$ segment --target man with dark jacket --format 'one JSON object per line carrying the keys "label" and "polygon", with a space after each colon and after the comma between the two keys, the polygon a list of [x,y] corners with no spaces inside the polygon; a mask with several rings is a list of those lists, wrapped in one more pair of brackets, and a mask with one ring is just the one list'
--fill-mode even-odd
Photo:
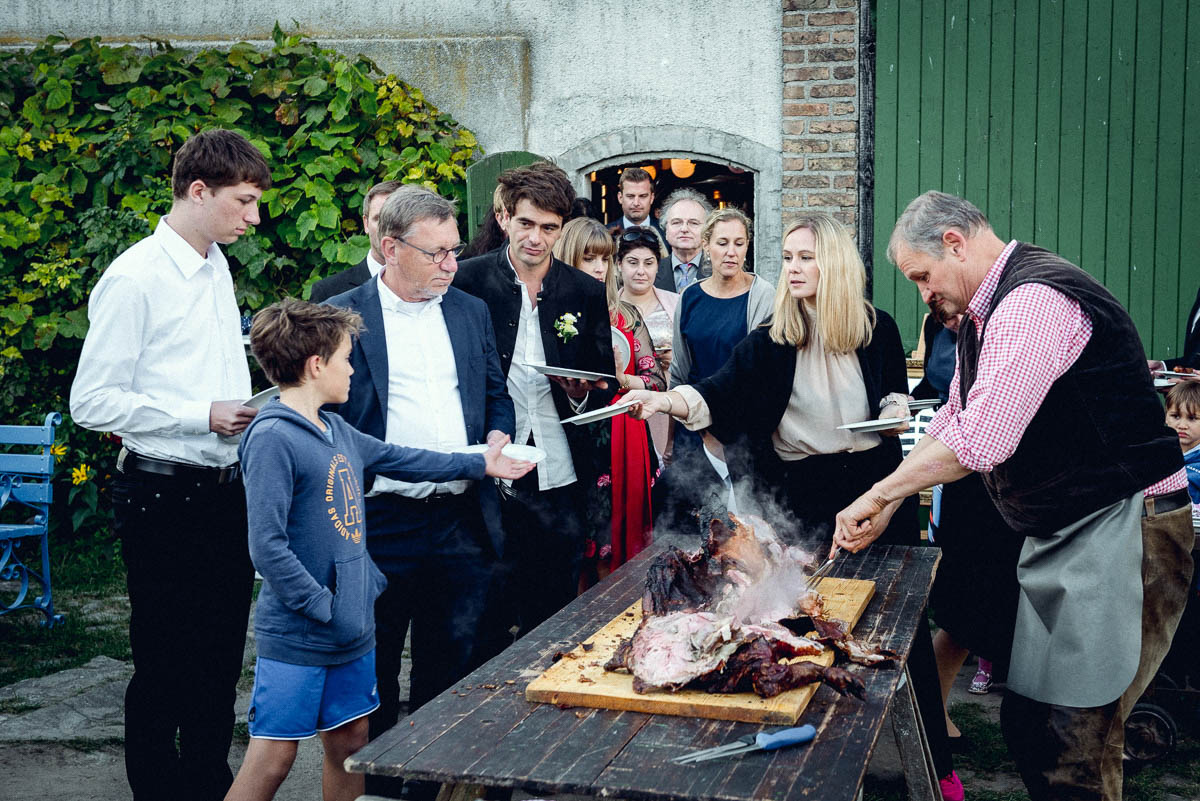
{"label": "man with dark jacket", "polygon": [[[351,348],[352,379],[349,400],[337,410],[352,427],[393,444],[451,453],[494,441],[514,432],[513,406],[505,390],[488,310],[481,301],[451,287],[461,246],[453,203],[418,185],[397,188],[384,204],[378,225],[385,266],[379,277],[328,301],[361,314],[365,330]],[[493,568],[504,548],[497,488],[493,481],[403,482],[367,473],[365,510],[369,553],[388,579],[388,587],[376,602],[377,640],[376,665],[381,705],[370,721],[373,738],[395,723],[399,713],[398,678],[406,632],[412,622],[412,661],[410,709],[424,704],[469,671]]]}
{"label": "man with dark jacket", "polygon": [[671,193],[664,202],[662,216],[665,226],[665,236],[670,252],[660,260],[654,286],[665,291],[680,293],[688,286],[710,276],[712,269],[707,255],[701,247],[701,230],[712,207],[704,197],[693,189],[681,188]]}
{"label": "man with dark jacket", "polygon": [[980,472],[990,497],[1010,529],[1025,537],[1018,572],[1020,591],[1007,690],[1001,713],[1005,738],[1032,799],[1120,799],[1125,718],[1166,654],[1183,609],[1193,567],[1190,505],[1177,437],[1165,426],[1134,324],[1112,294],[1081,269],[1034,245],[999,239],[980,210],[961,198],[930,191],[913,201],[897,221],[888,255],[942,315],[964,314],[958,338],[958,363],[946,403],[903,464],[837,515],[834,545],[858,552],[881,534],[900,500],[921,489]]}
{"label": "man with dark jacket", "polygon": [[618,180],[618,202],[622,210],[622,216],[608,225],[612,233],[617,234],[629,227],[643,227],[652,228],[662,241],[663,232],[653,214],[654,192],[653,178],[647,171],[639,167],[631,167],[623,170]]}
{"label": "man with dark jacket", "polygon": [[336,295],[341,294],[361,285],[379,274],[383,267],[383,255],[380,247],[379,218],[382,207],[387,198],[402,185],[400,181],[393,180],[379,183],[371,187],[363,201],[362,216],[363,227],[368,236],[370,247],[368,254],[359,264],[318,281],[312,287],[309,298],[311,302],[321,303]]}
{"label": "man with dark jacket", "polygon": [[[499,178],[503,210],[501,222],[509,241],[499,249],[460,263],[454,286],[485,301],[491,311],[500,363],[516,412],[516,444],[534,444],[547,454],[534,471],[512,485],[503,515],[510,546],[506,564],[513,572],[507,589],[498,587],[496,603],[517,603],[495,627],[498,632],[515,622],[523,633],[556,612],[576,595],[586,528],[581,516],[585,498],[583,488],[595,477],[587,428],[562,425],[562,419],[608,404],[616,389],[603,380],[594,383],[544,375],[533,366],[557,366],[611,375],[615,370],[604,284],[552,257],[551,252],[574,201],[574,192],[563,170],[544,162],[503,172]],[[502,632],[491,649],[504,645]]]}

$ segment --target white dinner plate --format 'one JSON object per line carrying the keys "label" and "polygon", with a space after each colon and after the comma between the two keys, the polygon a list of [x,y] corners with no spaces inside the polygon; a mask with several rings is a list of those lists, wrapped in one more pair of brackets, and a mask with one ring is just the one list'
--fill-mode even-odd
{"label": "white dinner plate", "polygon": [[614,326],[610,326],[611,338],[617,372],[619,374],[626,372],[630,363],[632,355],[630,351],[629,343],[624,334],[620,329]]}
{"label": "white dinner plate", "polygon": [[[256,394],[249,399],[244,401],[242,405],[257,409],[261,409],[268,402],[272,399],[280,395],[280,390],[277,386],[273,386]],[[240,433],[232,436],[218,435],[219,440],[227,444],[235,444],[239,443],[242,435]]]}
{"label": "white dinner plate", "polygon": [[614,375],[548,365],[541,365],[529,364],[528,367],[544,375],[571,378],[592,381],[606,380],[615,381],[617,377]]}
{"label": "white dinner plate", "polygon": [[270,399],[280,396],[280,390],[278,386],[273,386],[256,394],[242,404],[257,409],[261,409]]}
{"label": "white dinner plate", "polygon": [[878,419],[846,424],[836,427],[839,429],[849,430],[861,433],[869,433],[890,430],[905,422],[908,422],[908,418],[892,418],[882,420]]}
{"label": "white dinner plate", "polygon": [[[500,451],[505,455],[511,458],[536,464],[547,458],[544,450],[534,446],[509,443]],[[456,448],[452,452],[457,453],[485,453],[488,449],[488,444],[483,443]]]}
{"label": "white dinner plate", "polygon": [[1174,384],[1171,380],[1164,378],[1155,378],[1153,381],[1153,386],[1156,388],[1163,388],[1172,386]]}
{"label": "white dinner plate", "polygon": [[1166,379],[1176,379],[1196,381],[1200,381],[1200,374],[1194,373],[1180,373],[1169,370],[1154,370],[1151,374]]}
{"label": "white dinner plate", "polygon": [[637,401],[625,401],[620,403],[564,419],[562,423],[572,423],[577,425],[581,425],[599,421],[611,418],[623,413]]}

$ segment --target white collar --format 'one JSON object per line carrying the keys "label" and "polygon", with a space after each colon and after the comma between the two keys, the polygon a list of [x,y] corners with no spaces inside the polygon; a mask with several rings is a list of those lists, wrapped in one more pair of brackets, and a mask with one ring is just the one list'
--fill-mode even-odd
{"label": "white collar", "polygon": [[184,277],[190,279],[206,264],[212,264],[216,269],[222,261],[219,248],[215,242],[210,243],[206,256],[202,256],[174,229],[169,225],[167,215],[159,219],[153,235]]}
{"label": "white collar", "polygon": [[377,278],[381,307],[385,310],[401,313],[413,316],[419,316],[427,311],[440,305],[444,296],[438,295],[429,299],[418,301],[407,301],[400,297],[384,283],[382,273]]}
{"label": "white collar", "polygon": [[383,264],[375,260],[372,254],[368,252],[366,259],[367,266],[372,277],[378,276],[381,272],[383,268]]}

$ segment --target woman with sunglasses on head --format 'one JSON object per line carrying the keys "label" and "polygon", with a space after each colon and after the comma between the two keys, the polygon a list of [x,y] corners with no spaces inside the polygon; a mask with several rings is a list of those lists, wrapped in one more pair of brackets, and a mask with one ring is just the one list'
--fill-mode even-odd
{"label": "woman with sunglasses on head", "polygon": [[[588,519],[594,523],[586,550],[581,589],[618,567],[649,544],[652,524],[650,492],[655,461],[651,455],[646,424],[623,415],[591,424],[598,482],[588,489]],[[602,224],[589,218],[576,218],[567,223],[554,249],[554,256],[605,283],[614,335],[614,353],[619,363],[615,365],[620,390],[612,402],[621,402],[629,389],[665,389],[665,374],[656,361],[648,329],[637,307],[620,299],[613,255],[629,252],[629,241],[615,242]],[[624,359],[615,337],[621,336],[628,359]],[[657,265],[657,239],[653,240]]]}
{"label": "woman with sunglasses on head", "polygon": [[[650,228],[632,227],[623,231],[618,238],[617,272],[620,288],[619,299],[637,310],[645,324],[655,360],[663,376],[667,374],[671,361],[675,311],[679,301],[679,294],[656,287],[655,281],[661,257],[657,236]],[[669,451],[671,427],[668,418],[660,417],[649,422],[655,452],[660,457]]]}
{"label": "woman with sunglasses on head", "polygon": [[[694,384],[673,385],[669,393],[635,392],[626,397],[641,402],[629,412],[643,419],[662,411],[693,429],[708,428],[725,444],[732,472],[760,494],[769,495],[790,519],[772,519],[781,535],[822,553],[831,539],[835,514],[897,466],[903,457],[897,435],[907,428],[907,370],[899,332],[893,319],[864,299],[866,271],[847,230],[829,215],[813,214],[788,227],[783,240],[783,268],[775,294],[771,323],[757,327],[735,347],[727,363],[714,374]],[[929,629],[920,625],[908,663],[944,794],[949,798],[963,798],[953,767]],[[897,510],[880,541],[905,545],[920,544],[914,495]],[[875,418],[896,420],[896,426],[882,434],[846,431],[837,427]]]}

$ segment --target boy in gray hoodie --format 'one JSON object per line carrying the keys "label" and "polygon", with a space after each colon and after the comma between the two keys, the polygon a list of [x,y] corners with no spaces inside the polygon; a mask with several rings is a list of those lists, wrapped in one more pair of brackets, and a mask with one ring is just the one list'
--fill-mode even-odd
{"label": "boy in gray hoodie", "polygon": [[265,580],[256,605],[255,628],[258,657],[249,717],[251,745],[226,799],[271,799],[294,762],[298,741],[320,733],[324,750],[323,781],[324,799],[354,799],[363,793],[363,776],[344,771],[344,760],[368,741],[367,715],[379,705],[374,676],[374,601],[387,583],[367,553],[363,516],[362,476],[364,469],[406,481],[478,480],[488,476],[516,479],[533,467],[500,454],[507,437],[483,454],[446,454],[391,445],[357,431],[321,406],[346,402],[349,391],[351,337],[362,328],[358,313],[288,298],[257,313],[251,329],[251,349],[269,379],[281,387],[280,397],[266,404],[243,434],[239,450],[247,495],[250,556]]}

